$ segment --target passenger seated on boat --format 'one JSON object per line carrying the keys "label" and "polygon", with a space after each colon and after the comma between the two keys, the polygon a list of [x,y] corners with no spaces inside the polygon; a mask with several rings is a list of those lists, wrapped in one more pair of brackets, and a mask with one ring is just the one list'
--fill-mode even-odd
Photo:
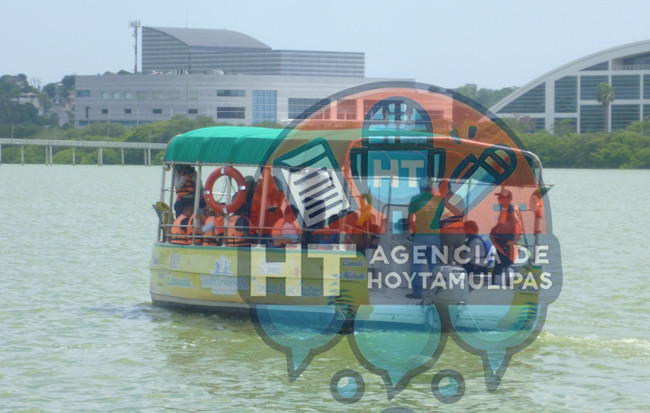
{"label": "passenger seated on boat", "polygon": [[176,192],[177,198],[174,204],[174,209],[176,216],[182,215],[183,201],[193,201],[196,190],[196,173],[193,167],[188,165],[176,165],[174,168],[174,187]]}
{"label": "passenger seated on boat", "polygon": [[[187,232],[190,237],[190,243],[194,245],[217,245],[215,244],[206,244],[205,236],[206,232],[210,231],[210,228],[206,226],[206,217],[205,212],[211,210],[208,208],[200,207],[197,211],[197,217],[199,218],[199,222],[195,225],[195,216],[193,213],[190,217],[188,225]],[[187,201],[190,202],[193,204],[193,201]]]}
{"label": "passenger seated on boat", "polygon": [[[285,198],[283,193],[278,189],[274,179],[269,178],[265,178],[266,174],[262,174],[259,183],[258,181],[251,203],[250,220],[251,226],[256,229],[260,237],[261,243],[266,243],[273,244],[272,237],[272,227],[277,221],[283,217],[283,210],[281,206]],[[265,185],[267,190],[266,199],[263,200],[264,189]],[[264,212],[261,209],[263,204],[265,208]],[[268,184],[264,183],[268,180]]]}
{"label": "passenger seated on boat", "polygon": [[214,246],[221,245],[221,238],[224,232],[224,219],[223,215],[216,216],[213,210],[209,208],[205,208],[204,215],[204,225],[202,229],[203,235],[203,245],[208,246]]}
{"label": "passenger seated on boat", "polygon": [[188,200],[182,200],[180,207],[181,213],[175,220],[171,229],[171,243],[184,245],[191,244],[191,239],[192,229],[190,225],[190,220],[193,210],[193,204]]}
{"label": "passenger seated on boat", "polygon": [[290,205],[285,208],[284,216],[277,221],[274,225],[272,231],[273,245],[276,247],[283,247],[290,244],[296,244],[300,243],[302,231],[296,221],[297,219],[298,211],[295,206]]}
{"label": "passenger seated on boat", "polygon": [[[246,198],[243,204],[251,206],[253,201],[253,198],[255,194],[257,184],[253,176],[248,175],[244,177],[246,184]],[[251,208],[248,208],[247,212],[249,216],[248,217],[250,220]]]}
{"label": "passenger seated on boat", "polygon": [[233,214],[227,217],[225,221],[225,246],[251,246],[250,222],[246,215],[248,215],[247,207],[244,205]]}
{"label": "passenger seated on boat", "polygon": [[[189,221],[189,225],[188,232],[191,236],[190,243],[194,245],[203,245],[203,235],[204,233],[202,229],[205,223],[204,216],[204,208],[198,208],[196,216],[192,214]],[[198,217],[198,224],[195,224],[195,218]]]}
{"label": "passenger seated on boat", "polygon": [[488,274],[494,264],[494,258],[490,252],[492,245],[489,239],[483,235],[479,235],[479,231],[478,224],[474,221],[471,220],[464,223],[464,230],[467,237],[464,244],[469,248],[466,259],[469,261],[464,266],[464,267],[469,275],[474,274]]}
{"label": "passenger seated on boat", "polygon": [[319,245],[319,249],[327,250],[332,249],[332,244],[338,244],[340,239],[340,234],[342,231],[342,226],[343,222],[338,214],[336,214],[329,217],[328,222],[328,226],[313,232],[312,237],[313,242]]}

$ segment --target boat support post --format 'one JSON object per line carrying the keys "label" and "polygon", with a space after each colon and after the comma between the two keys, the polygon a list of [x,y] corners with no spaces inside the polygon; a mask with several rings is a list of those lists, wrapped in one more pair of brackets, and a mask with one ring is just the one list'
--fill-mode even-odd
{"label": "boat support post", "polygon": [[174,165],[172,162],[171,167],[172,175],[171,179],[171,183],[169,200],[170,214],[173,213],[174,198],[175,180],[175,174]]}
{"label": "boat support post", "polygon": [[203,226],[201,222],[202,218],[198,217],[197,220],[197,213],[200,199],[202,195],[198,192],[201,190],[201,178],[202,166],[200,163],[196,163],[195,166],[197,172],[195,188],[194,205],[194,216],[195,218],[193,223],[194,227],[194,230],[192,234],[192,244],[195,244],[196,239],[196,235],[199,225]]}

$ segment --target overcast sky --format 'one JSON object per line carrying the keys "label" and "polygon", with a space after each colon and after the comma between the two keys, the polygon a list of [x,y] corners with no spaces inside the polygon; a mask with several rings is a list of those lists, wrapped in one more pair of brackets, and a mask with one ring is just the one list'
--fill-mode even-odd
{"label": "overcast sky", "polygon": [[30,79],[39,78],[43,84],[58,81],[66,74],[88,75],[123,69],[132,71],[134,65],[132,29],[128,28],[128,21],[138,19],[146,26],[228,29],[248,34],[275,49],[365,52],[366,76],[408,78],[450,89],[472,82],[480,87],[497,88],[523,85],[543,74],[575,59],[619,45],[650,39],[650,0],[601,1],[597,0],[443,1],[424,0],[372,1],[360,0],[300,1],[204,0],[145,0],[71,1],[0,0],[0,74],[26,74]]}

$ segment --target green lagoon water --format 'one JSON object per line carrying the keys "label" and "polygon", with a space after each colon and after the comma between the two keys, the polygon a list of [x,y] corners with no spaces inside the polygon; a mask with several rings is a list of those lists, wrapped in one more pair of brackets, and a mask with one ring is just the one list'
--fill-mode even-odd
{"label": "green lagoon water", "polygon": [[[602,411],[635,411],[650,409],[650,171],[546,170],[545,181],[556,184],[550,194],[555,232],[562,245],[565,284],[558,300],[550,306],[545,326],[536,342],[514,356],[497,392],[486,391],[481,361],[449,340],[440,359],[430,370],[414,378],[405,390],[389,401],[381,379],[364,368],[353,355],[345,337],[330,351],[317,356],[303,375],[293,382],[288,381],[285,355],[264,344],[250,323],[209,315],[175,312],[151,306],[148,269],[157,218],[151,206],[159,197],[160,171],[158,167],[4,165],[0,167],[0,210],[4,215],[0,228],[0,411],[353,411],[380,411],[397,407],[419,411]],[[334,400],[329,389],[331,377],[343,368],[360,372],[367,386],[360,402],[346,406]],[[466,381],[465,396],[454,405],[444,405],[431,394],[431,378],[442,369],[456,369]]]}

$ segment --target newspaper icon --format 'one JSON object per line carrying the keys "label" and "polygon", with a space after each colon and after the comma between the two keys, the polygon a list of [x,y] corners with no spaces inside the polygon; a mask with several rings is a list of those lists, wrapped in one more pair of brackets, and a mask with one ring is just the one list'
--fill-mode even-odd
{"label": "newspaper icon", "polygon": [[284,191],[287,195],[290,203],[298,209],[302,226],[306,228],[320,228],[326,225],[329,218],[334,215],[339,214],[350,209],[350,203],[345,182],[340,172],[338,164],[326,140],[322,138],[318,138],[298,148],[275,160],[273,175],[284,184]]}

